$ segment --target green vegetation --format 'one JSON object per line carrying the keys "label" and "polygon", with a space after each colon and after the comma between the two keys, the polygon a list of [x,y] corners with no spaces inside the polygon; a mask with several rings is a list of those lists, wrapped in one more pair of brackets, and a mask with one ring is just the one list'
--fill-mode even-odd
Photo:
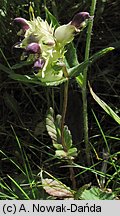
{"label": "green vegetation", "polygon": [[[1,160],[0,163],[0,199],[28,199],[67,199],[71,198],[81,200],[111,200],[120,198],[120,124],[119,105],[120,99],[119,95],[120,91],[119,85],[120,55],[120,37],[119,24],[120,18],[118,1],[104,0],[97,1],[95,0],[67,1],[61,2],[60,0],[48,1],[37,0],[33,1],[20,1],[2,0],[0,4],[0,21],[1,27],[0,32],[1,36],[0,41],[1,46],[0,51],[0,91],[1,89],[0,112],[0,138],[1,142],[0,153]],[[14,19],[21,16],[23,19]],[[83,11],[88,13],[78,14]],[[46,20],[48,24],[43,21]]]}

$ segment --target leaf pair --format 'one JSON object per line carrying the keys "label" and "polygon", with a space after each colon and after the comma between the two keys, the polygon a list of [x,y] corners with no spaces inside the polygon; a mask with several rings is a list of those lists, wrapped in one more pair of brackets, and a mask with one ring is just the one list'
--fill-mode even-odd
{"label": "leaf pair", "polygon": [[[73,45],[73,43],[71,43],[67,46],[68,48],[68,49],[66,53],[66,63],[68,74],[70,78],[72,77],[76,77],[76,81],[77,81],[80,87],[82,87],[83,81],[83,75],[82,73],[85,68],[95,62],[95,61],[103,56],[114,49],[113,47],[109,47],[102,50],[96,53],[92,56],[90,57],[89,61],[84,61],[80,63],[78,63],[76,51]],[[66,78],[64,77],[61,79],[57,81],[51,82],[41,82],[38,78],[33,75],[26,75],[16,74],[13,70],[17,69],[23,66],[24,65],[28,65],[28,63],[26,62],[18,64],[15,65],[11,68],[10,69],[0,64],[0,69],[9,74],[9,77],[13,79],[21,82],[38,84],[44,86],[56,86],[61,84],[64,82],[66,82]]]}
{"label": "leaf pair", "polygon": [[54,111],[50,106],[50,108],[47,115],[46,120],[46,126],[48,133],[50,136],[52,140],[54,148],[56,149],[55,154],[55,156],[66,159],[73,159],[76,155],[77,157],[77,148],[73,147],[72,138],[71,133],[66,125],[64,127],[64,144],[66,148],[66,150],[65,151],[62,145],[61,138],[61,115],[57,115],[55,119],[54,115]]}
{"label": "leaf pair", "polygon": [[61,199],[71,198],[75,200],[114,200],[115,198],[115,194],[111,192],[106,191],[102,191],[100,188],[92,186],[89,190],[90,184],[86,184],[79,188],[76,192],[71,190],[71,189],[64,184],[60,181],[52,179],[47,178],[43,179],[42,177],[42,184],[45,191],[50,195],[54,197],[63,198]]}

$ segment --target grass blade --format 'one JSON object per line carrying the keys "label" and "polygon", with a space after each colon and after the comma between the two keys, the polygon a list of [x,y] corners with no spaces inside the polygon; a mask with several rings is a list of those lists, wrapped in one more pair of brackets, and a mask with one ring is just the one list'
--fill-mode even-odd
{"label": "grass blade", "polygon": [[16,186],[23,194],[27,200],[30,200],[29,196],[25,193],[25,192],[20,186],[11,176],[7,175],[8,177]]}
{"label": "grass blade", "polygon": [[103,108],[105,112],[109,115],[119,124],[120,124],[120,118],[108,105],[95,94],[90,85],[89,83],[89,86],[90,92],[95,101]]}

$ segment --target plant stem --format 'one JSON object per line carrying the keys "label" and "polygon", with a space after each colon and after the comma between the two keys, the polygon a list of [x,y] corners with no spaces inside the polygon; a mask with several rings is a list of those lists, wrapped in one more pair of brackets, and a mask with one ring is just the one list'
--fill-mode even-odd
{"label": "plant stem", "polygon": [[[88,121],[87,104],[87,77],[88,67],[87,65],[83,72],[83,80],[82,91],[83,107],[83,113],[84,129],[84,139],[86,152],[86,156],[88,165],[90,165],[90,147],[89,143],[88,128]],[[86,40],[85,57],[85,61],[88,61],[89,60],[90,48],[91,40],[91,36],[93,24],[93,19],[91,19],[90,21],[89,19],[88,25],[87,36]],[[92,0],[91,8],[90,11],[90,15],[93,16],[94,16],[96,5],[97,0]]]}
{"label": "plant stem", "polygon": [[[69,168],[70,175],[70,179],[72,183],[72,187],[75,191],[76,189],[76,182],[74,168],[72,167]],[[70,161],[69,159],[68,164],[72,166],[73,161],[71,159]]]}
{"label": "plant stem", "polygon": [[[69,82],[68,73],[66,69],[66,67],[63,68],[64,72],[64,76],[68,79],[67,80],[64,84],[64,91],[63,106],[62,116],[61,125],[61,141],[64,151],[67,152],[67,150],[64,140],[64,127],[66,112],[67,108],[68,96],[68,88]],[[72,183],[72,187],[75,191],[76,187],[76,184],[75,175],[73,167],[69,167],[70,177],[70,179]],[[71,165],[72,165],[72,160],[68,160],[68,164]]]}
{"label": "plant stem", "polygon": [[67,151],[64,141],[64,125],[66,113],[67,108],[68,94],[68,85],[69,83],[68,78],[67,80],[64,84],[64,91],[63,106],[62,116],[61,125],[61,141],[64,151]]}

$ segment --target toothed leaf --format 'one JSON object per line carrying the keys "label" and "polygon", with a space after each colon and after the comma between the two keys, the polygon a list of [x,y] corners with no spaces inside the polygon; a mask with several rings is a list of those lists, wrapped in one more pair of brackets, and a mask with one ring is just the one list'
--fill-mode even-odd
{"label": "toothed leaf", "polygon": [[77,156],[77,148],[71,148],[68,150],[68,154],[66,155],[70,156],[75,157]]}
{"label": "toothed leaf", "polygon": [[73,195],[70,188],[68,187],[64,184],[62,182],[51,179],[45,178],[47,179],[42,179],[42,181],[43,187],[48,194],[52,196],[62,198],[62,197],[64,198],[69,197],[73,197]]}

